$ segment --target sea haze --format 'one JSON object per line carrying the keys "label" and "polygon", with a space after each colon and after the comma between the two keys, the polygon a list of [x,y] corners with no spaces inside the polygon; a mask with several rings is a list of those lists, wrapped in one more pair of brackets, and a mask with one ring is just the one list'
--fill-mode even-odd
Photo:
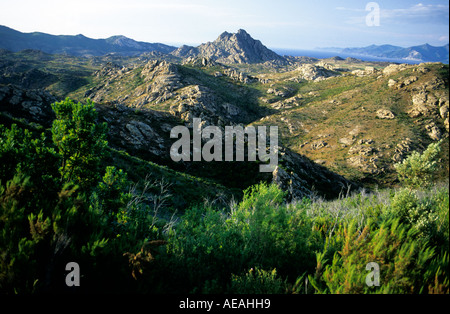
{"label": "sea haze", "polygon": [[366,61],[390,62],[397,63],[418,64],[424,61],[411,60],[394,58],[386,58],[366,55],[352,54],[340,52],[327,51],[313,50],[301,50],[287,49],[283,49],[271,48],[278,54],[284,56],[292,56],[294,57],[299,56],[314,57],[312,58],[324,59],[338,56],[344,59],[350,57]]}

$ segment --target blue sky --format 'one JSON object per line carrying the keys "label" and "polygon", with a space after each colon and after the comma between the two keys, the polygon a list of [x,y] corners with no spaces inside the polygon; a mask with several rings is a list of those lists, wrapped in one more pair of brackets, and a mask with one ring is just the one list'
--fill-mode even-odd
{"label": "blue sky", "polygon": [[[204,42],[215,40],[223,31],[234,32],[241,28],[247,30],[252,36],[271,48],[302,49],[312,49],[316,47],[360,47],[372,44],[391,44],[405,47],[427,43],[436,46],[441,46],[449,43],[449,2],[440,0],[421,1],[407,0],[392,1],[330,0],[279,0],[275,1],[261,0],[125,0],[0,0],[0,24],[25,32],[39,31],[54,34],[81,34],[94,38],[104,38],[114,35],[124,35],[139,41],[156,42],[177,45],[186,44],[197,45]],[[370,12],[365,10],[368,2],[376,2],[380,9],[380,26],[367,26],[366,17]]]}

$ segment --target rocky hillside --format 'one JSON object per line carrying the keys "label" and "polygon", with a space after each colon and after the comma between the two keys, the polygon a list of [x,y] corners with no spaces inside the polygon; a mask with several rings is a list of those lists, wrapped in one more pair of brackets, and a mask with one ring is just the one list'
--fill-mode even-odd
{"label": "rocky hillside", "polygon": [[[448,136],[449,126],[448,109],[449,105],[448,82],[448,66],[438,63],[427,63],[418,65],[390,65],[382,67],[367,67],[344,72],[339,76],[334,76],[318,81],[312,81],[300,85],[295,95],[274,99],[270,96],[271,88],[267,88],[268,96],[265,100],[277,113],[266,117],[254,124],[277,124],[283,131],[283,143],[295,151],[306,156],[348,178],[377,185],[395,184],[395,172],[392,164],[402,161],[414,150],[422,151],[431,142],[445,139],[447,150],[443,155],[444,165],[448,160]],[[283,74],[283,82],[298,78],[298,70]],[[347,66],[345,61],[335,61],[335,67]]]}
{"label": "rocky hillside", "polygon": [[[80,80],[91,82],[59,98],[67,96],[83,101],[87,96],[96,102],[100,120],[108,123],[109,129],[108,140],[112,148],[177,171],[216,182],[223,186],[234,189],[242,189],[261,181],[275,181],[289,190],[292,198],[301,198],[314,192],[326,197],[335,197],[344,190],[357,185],[300,155],[293,152],[286,147],[280,147],[279,166],[273,173],[260,174],[258,162],[241,162],[227,163],[226,168],[223,163],[192,162],[188,163],[174,163],[170,158],[169,150],[174,141],[169,137],[171,129],[177,125],[186,125],[191,128],[193,117],[199,117],[208,125],[224,125],[247,124],[262,117],[268,109],[260,106],[257,98],[258,92],[248,88],[250,81],[238,81],[244,76],[235,70],[222,66],[214,65],[208,69],[217,75],[211,75],[199,67],[190,67],[158,60],[152,60],[143,62],[136,62],[132,67],[106,62],[88,77]],[[16,79],[15,84],[0,85],[0,101],[3,121],[20,119],[25,123],[38,123],[48,128],[53,118],[50,104],[58,99],[46,91],[52,88],[52,81],[48,81],[48,86],[32,90],[19,85],[20,81]],[[51,69],[45,69],[51,73]]]}
{"label": "rocky hillside", "polygon": [[266,47],[258,40],[253,39],[245,30],[241,29],[236,33],[223,32],[215,41],[211,42],[205,43],[197,47],[183,46],[172,52],[173,55],[183,58],[194,57],[203,57],[210,58],[218,62],[227,64],[240,63],[263,63],[267,61],[274,62],[284,63],[286,60]]}
{"label": "rocky hillside", "polygon": [[[333,58],[320,60],[312,58],[279,58],[243,30],[235,34],[224,33],[213,43],[205,44],[180,57],[164,54],[150,54],[133,57],[108,56],[89,58],[50,55],[38,51],[0,52],[0,100],[1,122],[6,124],[18,121],[23,124],[34,123],[48,129],[53,118],[50,103],[68,97],[82,102],[89,98],[95,102],[100,120],[109,123],[109,146],[116,152],[115,159],[120,166],[139,176],[133,169],[138,164],[139,169],[150,169],[163,177],[170,177],[179,194],[186,196],[186,192],[179,192],[183,185],[189,186],[189,192],[199,181],[207,193],[212,194],[218,191],[241,190],[260,181],[275,182],[289,192],[292,200],[316,194],[332,198],[350,189],[396,186],[396,177],[393,164],[401,161],[415,150],[422,151],[432,142],[444,139],[444,151],[442,156],[443,178],[448,172],[448,139],[449,121],[448,66],[440,63],[428,63],[413,65],[366,62],[354,59]],[[172,162],[169,150],[175,140],[170,138],[170,131],[174,126],[183,125],[192,129],[193,118],[201,118],[205,126],[214,125],[223,128],[228,125],[279,126],[279,165],[272,173],[261,174],[258,162]],[[277,66],[276,62],[285,62],[283,66]],[[179,55],[185,47],[174,52]]]}

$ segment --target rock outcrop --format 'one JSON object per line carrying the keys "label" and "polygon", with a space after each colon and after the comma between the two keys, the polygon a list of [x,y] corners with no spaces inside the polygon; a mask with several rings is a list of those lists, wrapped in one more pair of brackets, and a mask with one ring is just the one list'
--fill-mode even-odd
{"label": "rock outcrop", "polygon": [[224,125],[225,122],[228,122],[237,117],[241,112],[240,108],[234,105],[223,102],[215,95],[213,91],[206,87],[199,85],[191,85],[179,90],[174,102],[170,108],[170,113],[180,118],[190,124],[192,124],[194,118],[201,118],[208,125]]}
{"label": "rock outcrop", "polygon": [[377,174],[382,171],[379,167],[377,163],[381,157],[379,149],[373,146],[374,142],[372,139],[360,139],[356,145],[349,147],[348,154],[350,157],[347,158],[347,164],[352,167],[357,169],[366,174]]}
{"label": "rock outcrop", "polygon": [[13,85],[0,85],[0,111],[15,117],[23,118],[29,122],[35,122],[47,127],[51,126],[52,122],[55,117],[50,104],[58,100],[55,97],[46,91],[37,89],[26,89]]}
{"label": "rock outcrop", "polygon": [[390,119],[395,119],[395,115],[389,110],[385,109],[379,109],[376,114],[377,118],[382,119],[387,119],[392,120]]}
{"label": "rock outcrop", "polygon": [[[123,103],[130,107],[140,108],[150,103],[157,104],[166,101],[174,96],[173,92],[182,86],[180,77],[175,64],[169,62],[156,60],[151,60],[145,64],[142,70],[138,71],[133,67],[123,67],[110,63],[107,64],[94,74],[101,81],[97,86],[87,91],[84,96],[90,98],[95,102],[100,103],[104,102],[117,103]],[[126,83],[133,85],[138,85],[132,90]],[[112,96],[116,94],[121,94],[114,98]]]}
{"label": "rock outcrop", "polygon": [[338,76],[339,74],[336,72],[321,66],[309,64],[304,64],[297,68],[297,70],[295,70],[299,72],[299,78],[304,79],[310,81],[320,81],[330,77]]}
{"label": "rock outcrop", "polygon": [[273,182],[289,193],[288,196],[290,200],[300,200],[305,197],[310,197],[319,196],[327,198],[331,198],[339,196],[340,194],[349,190],[357,190],[360,186],[314,162],[302,155],[295,153],[288,149],[281,147],[279,149],[279,164],[273,172]]}
{"label": "rock outcrop", "polygon": [[449,126],[449,117],[448,113],[449,104],[448,95],[443,95],[435,94],[431,92],[422,90],[412,96],[412,108],[408,111],[408,115],[412,118],[419,119],[423,125],[429,137],[433,140],[439,140],[443,137],[443,133],[437,123],[441,121],[446,130],[448,136]]}

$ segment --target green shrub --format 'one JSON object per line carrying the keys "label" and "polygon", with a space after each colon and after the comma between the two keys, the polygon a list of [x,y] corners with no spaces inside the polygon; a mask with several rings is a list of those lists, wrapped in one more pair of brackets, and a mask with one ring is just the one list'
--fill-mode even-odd
{"label": "green shrub", "polygon": [[[357,229],[355,221],[344,228],[343,233],[339,235],[343,238],[343,245],[341,251],[335,253],[331,262],[324,259],[324,252],[317,254],[317,267],[315,276],[309,277],[318,293],[359,293],[422,293],[427,292],[428,286],[432,281],[430,277],[439,276],[438,272],[424,276],[429,270],[433,260],[436,256],[435,249],[426,242],[417,237],[418,231],[404,224],[400,224],[398,219],[391,219],[386,221],[378,228],[372,228],[375,226],[366,226],[362,231]],[[366,284],[366,278],[369,273],[365,267],[370,263],[377,263],[380,268],[380,286],[370,286]],[[445,281],[438,283],[445,285]]]}
{"label": "green shrub", "polygon": [[399,218],[401,223],[405,223],[409,224],[418,231],[418,236],[430,236],[436,228],[436,223],[438,219],[438,215],[435,211],[435,208],[429,199],[420,200],[415,191],[412,191],[408,189],[403,189],[396,193],[392,200],[390,208],[391,214],[395,217]]}
{"label": "green shrub", "polygon": [[102,171],[102,158],[105,157],[107,144],[106,137],[107,127],[106,123],[98,123],[97,118],[97,114],[94,103],[88,100],[86,104],[79,103],[75,103],[68,97],[65,101],[52,103],[52,108],[56,116],[52,126],[52,136],[54,144],[57,148],[61,159],[61,165],[59,169],[61,176],[61,181],[66,182],[74,181],[83,188],[89,188],[95,185],[98,181],[99,175]]}
{"label": "green shrub", "polygon": [[414,152],[400,163],[394,165],[398,175],[399,180],[406,186],[413,188],[421,188],[430,186],[433,182],[438,170],[437,156],[439,155],[441,148],[442,140],[438,142],[430,144],[426,150],[421,154],[418,152]]}
{"label": "green shrub", "polygon": [[[66,101],[52,106],[58,111],[53,130],[54,142],[47,141],[44,135],[39,136],[27,130],[23,130],[14,125],[8,130],[1,126],[0,151],[0,239],[0,293],[21,293],[62,291],[69,288],[64,284],[65,266],[68,261],[75,261],[81,265],[84,279],[81,291],[125,291],[136,288],[132,276],[138,264],[143,267],[153,259],[139,258],[149,252],[144,246],[160,235],[158,222],[149,205],[144,202],[147,190],[130,189],[126,173],[114,167],[106,167],[105,173],[101,170],[105,165],[100,165],[105,145],[103,127],[96,128],[95,110],[92,104],[86,106]],[[160,207],[165,195],[154,196],[154,205]],[[57,154],[54,145],[59,145]],[[139,255],[140,250],[145,250],[144,254]],[[94,137],[85,141],[88,136]]]}
{"label": "green shrub", "polygon": [[321,246],[319,236],[312,229],[312,224],[305,212],[282,203],[284,194],[276,185],[269,185],[262,183],[245,191],[244,199],[227,214],[220,210],[209,207],[203,208],[198,206],[190,209],[181,219],[181,223],[175,228],[169,241],[170,254],[174,255],[179,262],[180,271],[183,275],[188,291],[202,291],[204,284],[210,285],[214,281],[224,292],[231,279],[231,274],[237,274],[247,270],[252,267],[263,269],[276,269],[283,278],[290,277],[293,281],[299,273],[314,270],[314,250]]}

